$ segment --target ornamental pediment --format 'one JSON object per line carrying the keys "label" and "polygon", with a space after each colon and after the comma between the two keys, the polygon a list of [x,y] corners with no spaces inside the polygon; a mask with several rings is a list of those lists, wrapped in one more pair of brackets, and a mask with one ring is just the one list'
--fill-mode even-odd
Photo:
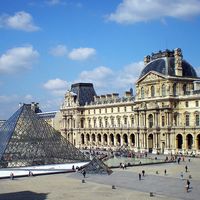
{"label": "ornamental pediment", "polygon": [[149,72],[149,73],[145,75],[145,76],[138,80],[138,83],[150,82],[164,79],[165,77],[155,72]]}

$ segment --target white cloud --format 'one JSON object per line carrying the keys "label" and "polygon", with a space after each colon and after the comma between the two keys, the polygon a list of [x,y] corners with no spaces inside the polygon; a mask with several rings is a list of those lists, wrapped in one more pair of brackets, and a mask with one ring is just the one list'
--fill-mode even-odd
{"label": "white cloud", "polygon": [[124,88],[128,86],[129,85],[135,84],[135,83],[138,79],[141,72],[144,67],[144,63],[143,61],[139,61],[141,62],[132,63],[124,67],[122,71],[119,72],[117,77],[117,81],[121,87],[125,87]]}
{"label": "white cloud", "polygon": [[73,49],[68,55],[68,57],[73,60],[84,60],[88,59],[94,55],[96,54],[96,50],[93,48],[85,48],[79,47],[81,48]]}
{"label": "white cloud", "polygon": [[17,95],[10,95],[12,96],[5,95],[1,95],[0,98],[0,103],[9,103],[14,101],[19,98],[18,97]]}
{"label": "white cloud", "polygon": [[0,58],[0,72],[3,73],[12,73],[23,69],[27,69],[31,67],[31,66],[37,59],[39,55],[39,53],[35,50],[34,50],[32,46],[25,46],[23,47],[18,47],[7,50],[7,52],[1,55]]}
{"label": "white cloud", "polygon": [[50,80],[49,80],[42,86],[46,89],[50,91],[53,95],[58,96],[63,96],[65,93],[67,89],[68,84],[67,81],[62,80],[58,78]]}
{"label": "white cloud", "polygon": [[65,1],[57,0],[49,0],[45,2],[47,3],[47,4],[51,6],[58,5],[66,5],[66,2]]}
{"label": "white cloud", "polygon": [[30,103],[34,101],[36,101],[35,100],[32,95],[29,94],[20,96],[20,95],[15,94],[12,94],[8,95],[0,95],[0,111],[1,109],[0,115],[0,119],[6,119],[10,118],[13,113],[17,111],[17,108],[18,110],[20,106],[18,105],[25,103]]}
{"label": "white cloud", "polygon": [[182,18],[186,18],[195,16],[200,14],[200,1],[198,0],[170,0],[166,1],[160,0],[123,0],[118,6],[115,12],[110,14],[108,17],[108,20],[117,22],[118,23],[122,23],[129,24],[139,22],[144,22],[157,19],[161,19],[165,17]]}
{"label": "white cloud", "polygon": [[68,52],[67,47],[64,45],[57,45],[57,46],[52,48],[51,50],[50,48],[50,54],[54,56],[66,56]]}
{"label": "white cloud", "polygon": [[24,99],[27,101],[33,101],[33,99],[34,99],[32,95],[28,94],[26,95],[25,95]]}
{"label": "white cloud", "polygon": [[60,110],[59,109],[59,107],[62,105],[63,101],[63,97],[59,98],[55,98],[49,99],[48,100],[46,99],[42,102],[41,102],[39,106],[40,108],[43,112],[48,111]]}
{"label": "white cloud", "polygon": [[50,5],[55,5],[60,3],[60,0],[50,0],[46,2]]}
{"label": "white cloud", "polygon": [[37,31],[41,29],[38,26],[34,25],[32,16],[29,13],[22,11],[18,12],[14,14],[16,15],[11,16],[7,15],[0,16],[0,27],[9,28],[19,30],[30,32]]}
{"label": "white cloud", "polygon": [[101,66],[96,68],[91,71],[85,71],[81,72],[81,74],[79,76],[79,80],[76,82],[80,81],[81,82],[89,82],[94,83],[96,87],[100,88],[102,87],[106,87],[107,82],[105,82],[105,80],[109,80],[109,78],[113,76],[113,73],[111,69],[104,66]]}
{"label": "white cloud", "polygon": [[139,77],[139,75],[144,65],[142,61],[136,63],[132,63],[128,65],[123,67],[122,70],[118,71],[113,71],[109,68],[104,66],[98,67],[90,71],[83,71],[79,76],[78,80],[75,81],[78,82],[89,82],[93,83],[98,92],[102,93],[115,92],[123,92],[133,86],[135,82]]}

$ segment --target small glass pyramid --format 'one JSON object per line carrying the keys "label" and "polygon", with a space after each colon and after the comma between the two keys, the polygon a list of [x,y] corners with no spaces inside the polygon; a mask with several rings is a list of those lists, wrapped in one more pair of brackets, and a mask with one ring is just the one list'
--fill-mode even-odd
{"label": "small glass pyramid", "polygon": [[31,104],[24,104],[21,108],[14,113],[3,125],[0,129],[0,168],[11,167],[20,167],[40,165],[69,163],[89,161],[89,159],[79,150],[65,138],[38,115],[33,111],[31,109]]}

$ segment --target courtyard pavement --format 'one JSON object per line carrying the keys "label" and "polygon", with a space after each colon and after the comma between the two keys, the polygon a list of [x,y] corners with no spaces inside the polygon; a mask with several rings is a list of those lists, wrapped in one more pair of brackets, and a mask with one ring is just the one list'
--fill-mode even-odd
{"label": "courtyard pavement", "polygon": [[[82,183],[83,175],[77,172],[73,173],[68,173],[49,175],[30,177],[17,178],[13,180],[7,179],[0,179],[0,200],[65,200],[63,199],[72,200],[107,200],[111,199],[118,200],[130,200],[134,199],[141,200],[146,200],[150,199],[159,200],[157,199],[166,200],[200,200],[200,158],[191,158],[190,163],[186,157],[184,162],[181,161],[180,164],[173,163],[139,166],[131,167],[124,170],[122,169],[114,169],[112,175],[98,175],[86,174],[85,183]],[[185,188],[186,182],[190,175],[192,178],[190,179],[191,185],[191,189],[187,193]],[[139,181],[138,174],[145,170],[145,177],[142,176],[142,180]],[[185,166],[188,165],[188,172],[185,172]],[[180,177],[182,171],[183,173],[183,179]],[[167,171],[166,176],[164,172],[165,168]],[[112,189],[113,184],[116,189]],[[150,193],[154,193],[151,198]]]}

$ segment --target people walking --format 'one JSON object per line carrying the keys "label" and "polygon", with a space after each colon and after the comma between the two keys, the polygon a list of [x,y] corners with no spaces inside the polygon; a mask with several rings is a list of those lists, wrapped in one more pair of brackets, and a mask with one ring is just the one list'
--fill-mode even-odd
{"label": "people walking", "polygon": [[188,168],[186,164],[185,168],[185,172],[188,172]]}
{"label": "people walking", "polygon": [[141,174],[139,172],[139,180],[141,180]]}
{"label": "people walking", "polygon": [[190,186],[190,182],[187,178],[186,184],[185,188],[186,186],[186,192],[189,192]]}
{"label": "people walking", "polygon": [[12,171],[10,174],[10,179],[13,180],[14,180],[14,173]]}
{"label": "people walking", "polygon": [[85,168],[82,173],[84,178],[85,178],[86,174]]}
{"label": "people walking", "polygon": [[180,177],[181,175],[181,179],[183,179],[183,172],[181,172]]}
{"label": "people walking", "polygon": [[144,178],[145,172],[145,170],[142,170],[142,174]]}
{"label": "people walking", "polygon": [[190,182],[187,178],[187,180],[188,190],[190,187]]}
{"label": "people walking", "polygon": [[164,173],[166,176],[167,171],[165,168]]}

